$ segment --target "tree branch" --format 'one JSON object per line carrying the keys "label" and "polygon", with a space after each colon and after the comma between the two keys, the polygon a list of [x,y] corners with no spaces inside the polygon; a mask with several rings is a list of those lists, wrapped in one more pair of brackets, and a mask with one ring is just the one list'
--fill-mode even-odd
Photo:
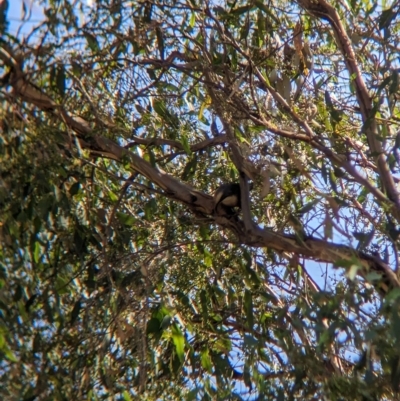
{"label": "tree branch", "polygon": [[334,7],[325,0],[299,0],[299,4],[312,15],[318,18],[326,20],[332,27],[337,44],[342,54],[349,73],[350,79],[354,79],[355,90],[358,103],[360,107],[362,118],[364,125],[363,129],[367,137],[371,153],[376,159],[377,166],[379,171],[383,186],[389,198],[396,206],[400,211],[400,196],[392,176],[383,151],[381,143],[378,139],[378,132],[376,119],[371,97],[369,93],[356,60],[356,56],[349,38],[337,12]]}
{"label": "tree branch", "polygon": [[[81,147],[101,156],[111,158],[118,161],[125,161],[128,157],[132,168],[163,189],[169,197],[187,205],[192,211],[207,214],[213,214],[214,202],[210,195],[194,190],[193,188],[170,175],[154,167],[149,163],[113,141],[107,138],[94,134],[88,122],[80,117],[74,116],[58,105],[47,95],[30,83],[24,76],[19,67],[10,59],[8,63],[12,68],[12,74],[9,82],[14,90],[14,95],[64,120],[68,127],[77,134]],[[378,258],[355,250],[344,245],[336,244],[309,237],[300,242],[294,236],[276,233],[268,229],[261,229],[252,220],[250,225],[246,224],[246,229],[240,220],[216,217],[216,221],[220,224],[227,227],[236,233],[241,243],[254,247],[269,247],[278,252],[291,252],[317,261],[332,263],[345,262],[358,266],[357,274],[366,278],[371,270],[377,273],[383,278],[376,287],[383,295],[393,288],[400,288],[400,283],[395,274],[388,265]],[[234,147],[237,158],[240,156],[239,150]],[[230,127],[225,121],[225,129]],[[241,163],[238,167],[241,171]],[[304,139],[308,136],[303,135]]]}

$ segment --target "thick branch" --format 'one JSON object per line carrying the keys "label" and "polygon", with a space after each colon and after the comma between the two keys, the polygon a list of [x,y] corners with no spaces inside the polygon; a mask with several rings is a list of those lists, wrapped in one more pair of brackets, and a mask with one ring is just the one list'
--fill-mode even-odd
{"label": "thick branch", "polygon": [[379,291],[384,294],[394,288],[400,288],[400,283],[396,275],[388,265],[379,258],[357,251],[345,245],[330,243],[326,241],[309,237],[300,242],[295,236],[281,234],[257,227],[250,232],[243,233],[242,241],[252,246],[270,247],[281,252],[289,252],[322,262],[337,263],[344,261],[353,262],[353,265],[359,265],[358,274],[365,278],[371,272],[377,272],[382,279],[378,287]]}

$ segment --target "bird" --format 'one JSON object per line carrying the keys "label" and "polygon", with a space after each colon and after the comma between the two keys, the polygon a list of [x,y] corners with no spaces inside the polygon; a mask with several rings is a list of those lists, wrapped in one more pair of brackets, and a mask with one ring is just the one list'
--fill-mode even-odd
{"label": "bird", "polygon": [[241,207],[241,191],[239,183],[226,183],[219,186],[216,190],[214,194],[214,211],[218,214],[235,215],[234,207]]}

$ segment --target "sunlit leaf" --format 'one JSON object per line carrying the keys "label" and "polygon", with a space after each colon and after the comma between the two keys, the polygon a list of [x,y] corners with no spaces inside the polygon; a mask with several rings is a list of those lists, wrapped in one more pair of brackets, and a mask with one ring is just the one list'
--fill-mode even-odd
{"label": "sunlit leaf", "polygon": [[172,329],[172,338],[175,346],[176,352],[178,356],[180,361],[183,362],[184,358],[184,352],[185,340],[183,335],[181,331],[178,326],[174,324],[171,329]]}
{"label": "sunlit leaf", "polygon": [[208,350],[205,350],[201,352],[201,364],[205,371],[210,372],[211,372],[212,368],[212,363]]}

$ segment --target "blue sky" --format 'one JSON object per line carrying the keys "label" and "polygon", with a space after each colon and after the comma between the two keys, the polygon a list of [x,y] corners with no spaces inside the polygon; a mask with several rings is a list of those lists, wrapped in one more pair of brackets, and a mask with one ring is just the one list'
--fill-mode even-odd
{"label": "blue sky", "polygon": [[[14,35],[18,35],[18,31],[21,27],[21,30],[18,36],[21,36],[21,33],[25,33],[30,32],[33,26],[38,24],[43,18],[42,8],[38,5],[32,0],[11,0],[9,2],[8,17],[9,25],[9,32]],[[23,4],[25,4],[25,21],[22,20],[24,12]]]}

